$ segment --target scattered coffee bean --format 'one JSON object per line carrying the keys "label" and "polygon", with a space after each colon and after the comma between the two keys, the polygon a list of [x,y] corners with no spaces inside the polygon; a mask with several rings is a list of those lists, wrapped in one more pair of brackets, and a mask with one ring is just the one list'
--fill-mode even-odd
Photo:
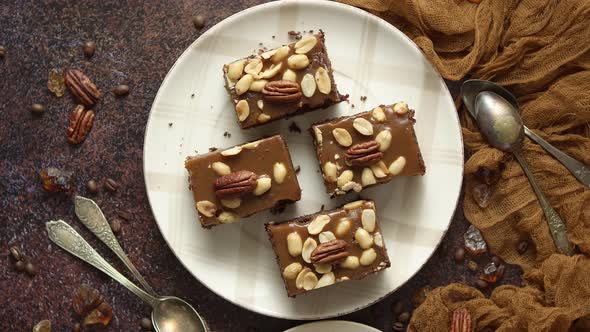
{"label": "scattered coffee bean", "polygon": [[477,271],[478,267],[478,265],[475,261],[471,260],[470,259],[467,263],[467,265],[468,269],[474,272]]}
{"label": "scattered coffee bean", "polygon": [[81,330],[81,324],[79,323],[75,323],[72,329],[73,332],[80,332]]}
{"label": "scattered coffee bean", "polygon": [[25,270],[25,263],[21,260],[20,260],[15,263],[15,269],[20,272],[21,272]]}
{"label": "scattered coffee bean", "polygon": [[506,266],[502,264],[497,268],[496,277],[498,281],[501,280],[505,272]]}
{"label": "scattered coffee bean", "polygon": [[393,330],[396,331],[404,331],[405,329],[404,324],[399,322],[397,322],[393,324]]}
{"label": "scattered coffee bean", "polygon": [[117,215],[124,220],[127,221],[131,220],[133,216],[132,214],[126,211],[122,210],[117,212]]}
{"label": "scattered coffee bean", "polygon": [[397,318],[399,322],[404,323],[404,324],[408,322],[410,318],[410,313],[408,312],[402,312]]}
{"label": "scattered coffee bean", "polygon": [[88,41],[84,43],[83,48],[83,52],[85,56],[89,58],[93,56],[96,50],[96,44],[92,41]]}
{"label": "scattered coffee bean", "polygon": [[128,95],[130,90],[129,86],[127,85],[120,85],[113,89],[113,93],[118,97],[122,97]]}
{"label": "scattered coffee bean", "polygon": [[205,24],[205,20],[204,16],[200,15],[194,15],[192,19],[194,25],[196,29],[201,29],[203,28]]}
{"label": "scattered coffee bean", "polygon": [[113,192],[117,191],[119,184],[114,180],[110,178],[107,178],[105,182],[104,186],[108,191]]}
{"label": "scattered coffee bean", "polygon": [[493,256],[491,260],[496,266],[499,266],[501,262],[501,259],[498,257],[497,256]]}
{"label": "scattered coffee bean", "polygon": [[32,263],[31,262],[27,262],[25,265],[25,269],[26,273],[32,276],[36,275],[38,271],[37,267]]}
{"label": "scattered coffee bean", "polygon": [[528,241],[524,240],[526,241],[522,241],[518,244],[517,249],[518,253],[522,255],[523,254],[527,251],[528,247]]}
{"label": "scattered coffee bean", "polygon": [[98,191],[98,186],[95,180],[89,180],[87,183],[87,191],[92,194],[96,194]]}
{"label": "scattered coffee bean", "polygon": [[394,303],[392,310],[395,315],[399,315],[403,310],[403,306],[402,302],[398,301],[399,302]]}
{"label": "scattered coffee bean", "polygon": [[459,249],[458,247],[454,254],[454,258],[456,262],[463,262],[465,258],[465,249],[461,247]]}
{"label": "scattered coffee bean", "polygon": [[122,225],[119,219],[115,218],[110,222],[110,226],[113,232],[113,233],[117,234],[120,233]]}
{"label": "scattered coffee bean", "polygon": [[15,260],[19,261],[23,259],[23,256],[20,250],[17,246],[11,246],[9,249],[10,252],[12,256]]}
{"label": "scattered coffee bean", "polygon": [[2,46],[0,46],[0,58],[4,58],[6,53],[6,51],[4,47]]}
{"label": "scattered coffee bean", "polygon": [[151,331],[152,329],[152,323],[150,318],[145,317],[141,319],[140,324],[141,328],[146,331]]}
{"label": "scattered coffee bean", "polygon": [[479,279],[475,282],[476,287],[481,289],[485,289],[488,287],[488,283],[485,280]]}
{"label": "scattered coffee bean", "polygon": [[43,113],[45,109],[43,105],[36,103],[31,105],[31,111],[35,114],[39,115]]}

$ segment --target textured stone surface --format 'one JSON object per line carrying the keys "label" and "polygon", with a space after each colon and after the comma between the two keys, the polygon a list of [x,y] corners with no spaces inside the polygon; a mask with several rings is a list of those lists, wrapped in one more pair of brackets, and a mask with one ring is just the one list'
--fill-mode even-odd
{"label": "textured stone surface", "polygon": [[[48,165],[75,172],[76,191],[86,195],[85,181],[96,179],[102,188],[106,176],[121,182],[121,188],[113,194],[101,190],[95,198],[108,218],[116,217],[118,210],[132,214],[131,220],[123,222],[119,240],[131,259],[159,293],[181,296],[196,306],[214,331],[277,331],[294,326],[300,322],[264,317],[236,306],[215,295],[193,278],[176,259],[159,233],[147,201],[142,172],[142,153],[144,130],[150,107],[162,79],[177,58],[199,35],[190,18],[199,13],[206,17],[205,30],[229,15],[263,1],[180,0],[168,1],[155,0],[99,1],[3,0],[0,9],[0,46],[6,47],[6,57],[0,61],[0,247],[0,331],[30,331],[39,320],[51,319],[55,331],[68,331],[79,320],[71,308],[72,296],[81,283],[86,283],[100,290],[114,310],[114,317],[106,331],[138,331],[140,319],[150,313],[149,307],[109,278],[50,243],[46,236],[44,222],[61,217],[69,222],[94,246],[119,268],[124,268],[114,256],[75,220],[71,197],[43,193],[37,172]],[[452,282],[474,283],[478,274],[468,270],[465,262],[458,266],[453,260],[453,251],[461,245],[467,224],[459,208],[449,231],[440,247],[421,271],[398,291],[371,307],[343,317],[389,331],[395,321],[390,309],[393,302],[402,301],[407,310],[411,309],[410,299],[415,291],[425,285],[437,286]],[[46,88],[48,71],[57,67],[80,67],[99,87],[105,96],[95,108],[95,124],[85,143],[75,147],[67,145],[65,132],[68,116],[75,105],[70,93],[58,99]],[[7,248],[17,243],[39,268],[38,274],[32,278],[16,271]],[[89,60],[82,55],[82,44],[89,39],[97,43],[96,54]],[[111,90],[119,84],[127,84],[132,88],[129,96],[116,100]],[[520,283],[518,268],[508,268],[503,282]],[[30,106],[34,103],[43,103],[47,109],[42,116],[32,116]],[[489,256],[479,258],[484,266]],[[456,96],[456,84],[451,84]]]}

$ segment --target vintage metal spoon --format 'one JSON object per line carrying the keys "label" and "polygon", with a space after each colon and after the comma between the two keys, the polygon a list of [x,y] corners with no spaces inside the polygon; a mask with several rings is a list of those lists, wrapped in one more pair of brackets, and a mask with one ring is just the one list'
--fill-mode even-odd
{"label": "vintage metal spoon", "polygon": [[474,104],[477,116],[476,120],[482,134],[491,145],[501,150],[513,153],[523,169],[530,182],[543,210],[552,236],[555,244],[559,251],[566,255],[573,255],[574,249],[567,239],[566,230],[566,225],[555,210],[551,207],[549,202],[538,185],[528,165],[521,152],[522,144],[524,137],[524,130],[522,120],[519,115],[517,109],[510,103],[496,93],[489,91],[482,91],[476,96]]}
{"label": "vintage metal spoon", "polygon": [[75,214],[84,225],[96,236],[104,243],[122,260],[125,265],[134,275],[146,291],[152,295],[157,296],[155,292],[135,267],[124,252],[113,233],[109,224],[101,210],[93,200],[79,196],[75,196]]}
{"label": "vintage metal spoon", "polygon": [[[512,105],[515,110],[520,109],[516,99],[508,90],[492,82],[483,80],[472,79],[464,82],[461,89],[462,98],[468,110],[473,118],[477,118],[475,103],[476,96],[483,91],[489,91],[494,92],[503,98]],[[525,135],[543,147],[548,152],[565,166],[581,183],[590,188],[590,168],[579,161],[568,155],[549,143],[529,129],[526,125],[523,125]]]}
{"label": "vintage metal spoon", "polygon": [[177,297],[165,296],[153,296],[137,286],[125,277],[113,267],[99,254],[70,226],[62,220],[50,221],[46,223],[49,238],[60,247],[95,267],[111,277],[146,302],[152,306],[152,321],[156,332],[203,332],[207,331],[206,326],[197,312],[191,305]]}

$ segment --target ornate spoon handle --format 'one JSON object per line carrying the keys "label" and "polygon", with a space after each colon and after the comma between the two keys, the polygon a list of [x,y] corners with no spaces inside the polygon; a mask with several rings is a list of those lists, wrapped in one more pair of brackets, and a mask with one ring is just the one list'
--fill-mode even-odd
{"label": "ornate spoon handle", "polygon": [[536,134],[525,126],[524,127],[524,131],[527,136],[534,141],[540,145],[548,152],[559,161],[583,184],[590,189],[590,168],[579,161],[573,158],[552,145]]}
{"label": "ornate spoon handle", "polygon": [[111,228],[104,215],[96,203],[92,200],[80,196],[76,196],[75,201],[75,212],[80,221],[95,235],[104,243],[122,260],[125,265],[134,275],[146,291],[155,296],[158,296],[155,292],[132,263],[124,252],[112,231]]}
{"label": "ornate spoon handle", "polygon": [[135,285],[113,267],[99,254],[70,226],[62,220],[50,221],[46,223],[46,226],[49,238],[56,244],[65,250],[97,268],[128,289],[155,308],[158,303],[158,299]]}
{"label": "ornate spoon handle", "polygon": [[537,183],[531,170],[530,170],[526,161],[519,150],[515,150],[513,153],[523,169],[534,191],[537,196],[544,213],[553,239],[556,246],[561,253],[569,256],[573,255],[574,249],[567,238],[566,229],[566,225],[556,211],[551,206],[548,200]]}

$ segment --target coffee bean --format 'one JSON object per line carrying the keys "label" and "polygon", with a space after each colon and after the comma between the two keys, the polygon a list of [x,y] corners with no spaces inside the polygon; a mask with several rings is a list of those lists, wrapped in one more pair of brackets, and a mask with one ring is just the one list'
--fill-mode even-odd
{"label": "coffee bean", "polygon": [[119,219],[114,219],[110,222],[110,226],[113,232],[113,233],[117,234],[120,233],[122,225]]}
{"label": "coffee bean", "polygon": [[399,322],[404,323],[404,324],[408,322],[410,318],[410,313],[408,312],[404,312],[400,314],[397,319],[398,319]]}
{"label": "coffee bean", "polygon": [[197,29],[200,29],[204,27],[205,23],[205,18],[201,15],[195,15],[197,16],[193,16],[192,20],[194,25]]}
{"label": "coffee bean", "polygon": [[87,191],[92,194],[96,194],[98,191],[98,186],[95,180],[89,180],[87,183]]}
{"label": "coffee bean", "polygon": [[38,271],[37,267],[32,263],[31,262],[27,262],[25,265],[25,269],[26,273],[32,276],[36,275]]}
{"label": "coffee bean", "polygon": [[477,271],[478,267],[478,265],[475,261],[471,260],[470,259],[467,263],[467,265],[468,269],[474,272]]}
{"label": "coffee bean", "polygon": [[19,261],[23,259],[23,256],[20,250],[17,246],[11,246],[9,249],[10,252],[12,256],[15,260]]}
{"label": "coffee bean", "polygon": [[39,115],[43,113],[45,109],[43,105],[36,103],[31,105],[31,111],[35,114]]}
{"label": "coffee bean", "polygon": [[2,46],[0,46],[0,58],[4,58],[6,53],[6,51],[4,47]]}
{"label": "coffee bean", "polygon": [[114,88],[113,92],[117,97],[121,97],[125,96],[129,94],[130,89],[128,85],[120,85],[115,88]]}
{"label": "coffee bean", "polygon": [[522,241],[518,244],[517,249],[518,253],[522,255],[523,254],[527,251],[528,247],[528,241],[524,240],[526,241]]}
{"label": "coffee bean", "polygon": [[502,279],[503,276],[505,272],[506,266],[502,264],[497,268],[496,276],[498,281],[499,280]]}
{"label": "coffee bean", "polygon": [[479,279],[475,282],[476,287],[481,289],[485,289],[488,287],[488,283],[485,280]]}
{"label": "coffee bean", "polygon": [[93,56],[96,50],[96,44],[92,41],[88,41],[84,43],[83,48],[84,55],[89,58]]}
{"label": "coffee bean", "polygon": [[21,272],[25,270],[25,263],[21,260],[20,260],[15,263],[15,269],[20,272]]}
{"label": "coffee bean", "polygon": [[499,266],[501,262],[501,259],[498,257],[497,256],[493,256],[491,260],[496,266]]}
{"label": "coffee bean", "polygon": [[458,247],[454,254],[454,258],[456,262],[463,262],[465,258],[465,255],[466,253],[464,248],[460,247],[459,249]]}
{"label": "coffee bean", "polygon": [[119,184],[114,180],[110,178],[107,178],[105,182],[104,186],[108,191],[113,192],[117,191]]}
{"label": "coffee bean", "polygon": [[397,322],[393,324],[393,330],[396,331],[404,331],[405,329],[404,324],[400,323],[401,322]]}
{"label": "coffee bean", "polygon": [[152,329],[152,323],[150,318],[145,317],[141,319],[140,324],[141,328],[146,331],[151,331]]}
{"label": "coffee bean", "polygon": [[73,332],[80,332],[81,330],[81,324],[79,323],[75,323],[72,329]]}
{"label": "coffee bean", "polygon": [[393,305],[393,313],[396,315],[400,314],[403,310],[403,304],[399,301]]}

